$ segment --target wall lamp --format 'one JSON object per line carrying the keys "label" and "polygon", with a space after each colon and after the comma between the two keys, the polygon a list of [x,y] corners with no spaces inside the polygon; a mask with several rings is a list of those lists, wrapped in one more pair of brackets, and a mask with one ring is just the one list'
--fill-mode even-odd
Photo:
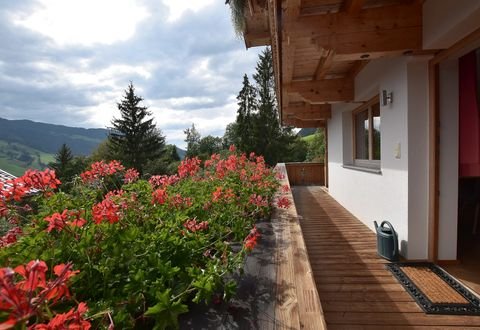
{"label": "wall lamp", "polygon": [[387,90],[382,90],[382,106],[386,106],[393,103],[393,92],[387,92]]}

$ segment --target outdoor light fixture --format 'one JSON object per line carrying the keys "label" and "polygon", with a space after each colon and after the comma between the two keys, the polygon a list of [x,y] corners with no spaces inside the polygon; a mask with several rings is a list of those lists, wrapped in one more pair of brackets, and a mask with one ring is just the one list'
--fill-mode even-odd
{"label": "outdoor light fixture", "polygon": [[382,90],[382,106],[386,106],[393,103],[393,92],[389,92],[388,94],[387,90]]}

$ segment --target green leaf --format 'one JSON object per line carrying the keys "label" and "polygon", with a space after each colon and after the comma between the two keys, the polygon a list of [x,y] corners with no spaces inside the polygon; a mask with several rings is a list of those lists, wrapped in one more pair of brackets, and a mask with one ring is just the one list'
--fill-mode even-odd
{"label": "green leaf", "polygon": [[155,318],[156,322],[154,329],[165,329],[170,326],[178,329],[178,315],[188,312],[188,308],[186,305],[182,304],[181,300],[172,301],[170,295],[171,290],[169,289],[162,293],[158,293],[157,296],[158,301],[157,304],[151,307],[145,312],[144,316],[150,316]]}

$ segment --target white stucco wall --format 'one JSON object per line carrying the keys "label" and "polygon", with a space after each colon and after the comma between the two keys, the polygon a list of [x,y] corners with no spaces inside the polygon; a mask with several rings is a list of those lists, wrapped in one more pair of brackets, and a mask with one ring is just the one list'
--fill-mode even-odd
{"label": "white stucco wall", "polygon": [[408,91],[408,133],[409,145],[408,168],[408,246],[410,259],[428,259],[428,220],[429,172],[428,134],[429,120],[428,97],[428,63],[429,57],[412,57],[408,59],[407,67]]}
{"label": "white stucco wall", "polygon": [[459,123],[458,64],[458,60],[453,60],[440,65],[439,93],[440,113],[440,166],[439,182],[440,186],[439,203],[439,223],[438,256],[440,260],[451,260],[456,259],[457,253],[458,196],[458,152],[459,134],[458,127]]}
{"label": "white stucco wall", "polygon": [[427,0],[423,5],[423,49],[441,49],[450,47],[456,42],[475,30],[480,26],[480,1],[476,0]]}
{"label": "white stucco wall", "polygon": [[[355,80],[356,100],[364,101],[376,95],[383,89],[393,93],[394,103],[381,109],[381,174],[368,173],[350,169],[343,168],[344,161],[348,163],[352,150],[344,151],[344,141],[351,139],[351,124],[347,122],[351,117],[350,112],[356,105],[334,105],[331,119],[328,124],[329,154],[329,191],[332,196],[363,222],[373,230],[373,220],[379,221],[386,220],[390,221],[398,232],[402,248],[402,254],[407,255],[408,227],[408,156],[407,111],[408,107],[407,88],[407,59],[403,57],[394,59],[382,59],[372,62],[364,68]],[[400,146],[400,159],[395,158],[395,149]]]}
{"label": "white stucco wall", "polygon": [[410,259],[426,259],[428,255],[428,57],[402,57],[391,59],[383,59],[372,62],[356,77],[356,100],[366,101],[384,89],[393,93],[393,104],[381,108],[381,174],[370,173],[344,168],[343,165],[352,161],[351,139],[352,141],[351,112],[359,104],[334,105],[328,131],[329,147],[329,190],[331,195],[358,218],[373,230],[373,221],[388,220],[393,224],[399,235],[401,254]]}
{"label": "white stucco wall", "polygon": [[[366,101],[384,89],[393,93],[393,104],[381,108],[381,174],[368,173],[342,167],[352,161],[352,122],[351,111],[359,104],[333,104],[332,117],[328,122],[329,182],[329,193],[352,213],[373,230],[373,220],[390,220],[399,234],[402,254],[409,259],[426,259],[428,255],[428,201],[429,177],[428,159],[429,155],[428,134],[428,57],[401,57],[390,59],[381,59],[370,62],[355,79],[355,100]],[[457,248],[458,180],[458,63],[454,60],[440,65],[440,195],[438,257],[442,260],[456,259]],[[480,0],[425,0],[423,8],[423,45],[425,49],[435,49],[448,48],[480,26]],[[400,148],[400,158],[395,157],[397,148]]]}

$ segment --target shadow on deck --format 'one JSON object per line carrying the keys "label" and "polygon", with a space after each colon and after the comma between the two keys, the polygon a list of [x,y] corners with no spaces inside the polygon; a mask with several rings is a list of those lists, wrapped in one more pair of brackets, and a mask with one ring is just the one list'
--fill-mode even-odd
{"label": "shadow on deck", "polygon": [[292,190],[308,254],[325,319],[329,329],[425,329],[451,329],[480,328],[480,316],[463,316],[427,315],[422,310],[385,267],[386,260],[379,258],[376,253],[376,239],[374,233],[339,204],[320,186],[294,186]]}

